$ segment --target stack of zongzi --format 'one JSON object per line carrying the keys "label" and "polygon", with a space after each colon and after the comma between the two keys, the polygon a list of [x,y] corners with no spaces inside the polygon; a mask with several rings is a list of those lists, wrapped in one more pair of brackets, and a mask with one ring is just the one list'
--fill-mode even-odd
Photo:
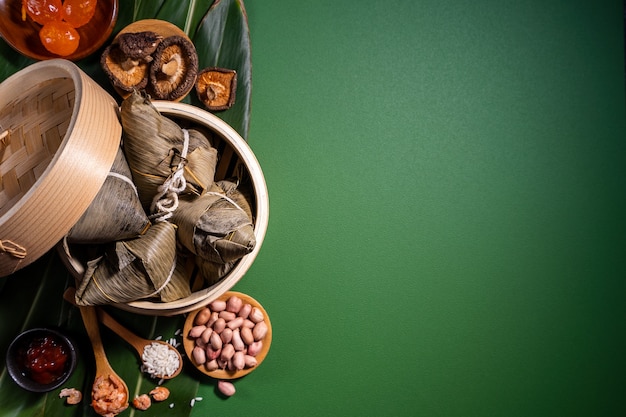
{"label": "stack of zongzi", "polygon": [[[68,236],[68,242],[101,243],[98,256],[88,261],[86,271],[77,285],[76,300],[79,305],[93,305],[129,302],[144,299],[172,301],[188,296],[191,292],[189,266],[196,266],[209,285],[218,281],[227,274],[242,257],[252,252],[256,244],[252,211],[248,199],[238,188],[237,181],[214,180],[218,158],[217,151],[201,128],[183,128],[175,121],[160,114],[146,95],[134,91],[122,104],[120,115],[123,131],[121,151],[99,199],[105,208],[85,213],[85,224],[77,224]],[[111,223],[109,218],[119,216],[117,230],[104,231],[102,225]],[[122,195],[118,189],[121,184],[132,185]],[[104,220],[93,222],[95,216]]]}

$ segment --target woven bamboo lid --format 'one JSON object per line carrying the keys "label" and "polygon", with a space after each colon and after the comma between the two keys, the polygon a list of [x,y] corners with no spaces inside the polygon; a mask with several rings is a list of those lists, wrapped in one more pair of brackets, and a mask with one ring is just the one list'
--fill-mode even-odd
{"label": "woven bamboo lid", "polygon": [[120,144],[121,128],[117,114],[117,104],[113,98],[74,64],[68,60],[54,59],[35,63],[8,78],[0,84],[0,186],[0,277],[8,275],[30,264],[52,248],[73,226],[88,207],[102,185],[110,169]]}

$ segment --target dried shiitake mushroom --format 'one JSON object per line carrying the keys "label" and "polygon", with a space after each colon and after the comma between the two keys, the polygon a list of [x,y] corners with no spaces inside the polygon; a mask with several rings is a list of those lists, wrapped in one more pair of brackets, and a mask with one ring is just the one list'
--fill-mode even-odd
{"label": "dried shiitake mushroom", "polygon": [[193,87],[195,83],[198,70],[198,59],[197,52],[194,45],[188,38],[181,36],[170,36],[165,38],[161,41],[152,55],[153,59],[149,72],[149,81],[148,90],[153,98],[163,100],[176,101],[186,96]]}
{"label": "dried shiitake mushroom", "polygon": [[148,82],[149,68],[149,63],[153,60],[151,55],[155,50],[163,38],[155,32],[147,31],[120,34],[114,43],[108,46],[104,51],[101,57],[101,66],[115,87],[129,93],[134,89],[141,89],[146,87]]}
{"label": "dried shiitake mushroom", "polygon": [[104,49],[100,62],[101,66],[114,86],[122,91],[129,92],[135,89],[141,89],[145,88],[148,82],[149,63],[144,60],[139,60],[130,58],[122,52],[119,44],[113,43]]}
{"label": "dried shiitake mushroom", "polygon": [[143,32],[131,33],[123,33],[118,36],[117,41],[123,53],[132,59],[142,59],[149,62],[153,60],[150,54],[154,53],[158,45],[163,38],[161,35],[151,31],[141,31]]}
{"label": "dried shiitake mushroom", "polygon": [[214,111],[226,110],[234,104],[237,80],[237,75],[235,70],[213,67],[203,69],[198,75],[196,82],[196,91],[199,98],[209,110]]}

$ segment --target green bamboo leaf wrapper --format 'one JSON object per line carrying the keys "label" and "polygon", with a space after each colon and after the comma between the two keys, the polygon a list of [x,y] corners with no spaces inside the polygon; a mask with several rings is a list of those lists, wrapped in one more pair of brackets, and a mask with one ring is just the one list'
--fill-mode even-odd
{"label": "green bamboo leaf wrapper", "polygon": [[76,291],[76,304],[81,305],[101,305],[115,303],[123,303],[155,296],[167,283],[171,278],[174,272],[176,263],[176,236],[175,227],[167,222],[159,222],[152,226],[144,235],[134,239],[123,241],[118,241],[106,246],[104,256],[88,262],[88,266]]}
{"label": "green bamboo leaf wrapper", "polygon": [[[221,259],[218,261],[207,259],[207,257],[196,256],[195,261],[200,273],[204,278],[209,286],[217,282],[229,272],[236,265],[238,258],[233,259],[225,262]],[[253,216],[250,204],[250,197],[242,191],[237,183],[230,180],[217,181],[214,187],[224,193],[224,195],[233,201],[246,215],[251,225],[253,222]]]}
{"label": "green bamboo leaf wrapper", "polygon": [[85,212],[70,231],[67,238],[69,243],[103,243],[132,238],[136,237],[146,231],[150,224],[148,217],[140,202],[137,190],[132,181],[132,175],[127,163],[122,149],[120,148],[117,153],[111,170],[100,190]]}
{"label": "green bamboo leaf wrapper", "polygon": [[[175,122],[159,113],[147,97],[138,92],[134,92],[122,102],[120,114],[123,130],[123,147],[142,204],[145,210],[150,214],[154,197],[180,161],[183,150],[184,136],[183,129]],[[186,182],[184,193],[200,195],[213,184],[218,151],[212,147],[208,139],[200,131],[189,129],[189,148],[186,158],[184,174]]]}
{"label": "green bamboo leaf wrapper", "polygon": [[174,212],[172,220],[178,227],[178,237],[182,244],[196,255],[210,261],[224,264],[235,261],[248,254],[253,250],[256,243],[253,224],[246,212],[227,196],[219,186],[215,185],[209,192],[192,200],[180,200],[178,209]]}

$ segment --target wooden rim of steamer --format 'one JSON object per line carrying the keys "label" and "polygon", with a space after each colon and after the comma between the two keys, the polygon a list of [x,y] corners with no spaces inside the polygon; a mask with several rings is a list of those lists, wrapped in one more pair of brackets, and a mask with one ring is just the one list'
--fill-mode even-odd
{"label": "wooden rim of steamer", "polygon": [[[17,202],[0,216],[0,241],[12,243],[23,249],[23,256],[15,256],[6,251],[0,251],[0,277],[11,274],[35,261],[62,239],[87,209],[103,184],[110,169],[120,144],[122,130],[117,114],[118,105],[111,96],[73,63],[63,59],[54,59],[35,63],[16,73],[0,84],[0,108],[13,105],[29,95],[36,95],[40,84],[58,79],[71,79],[74,89],[74,102],[70,120],[57,151],[43,172]],[[4,129],[17,130],[9,126],[3,126]],[[22,120],[20,124],[26,124],[30,120]]]}

